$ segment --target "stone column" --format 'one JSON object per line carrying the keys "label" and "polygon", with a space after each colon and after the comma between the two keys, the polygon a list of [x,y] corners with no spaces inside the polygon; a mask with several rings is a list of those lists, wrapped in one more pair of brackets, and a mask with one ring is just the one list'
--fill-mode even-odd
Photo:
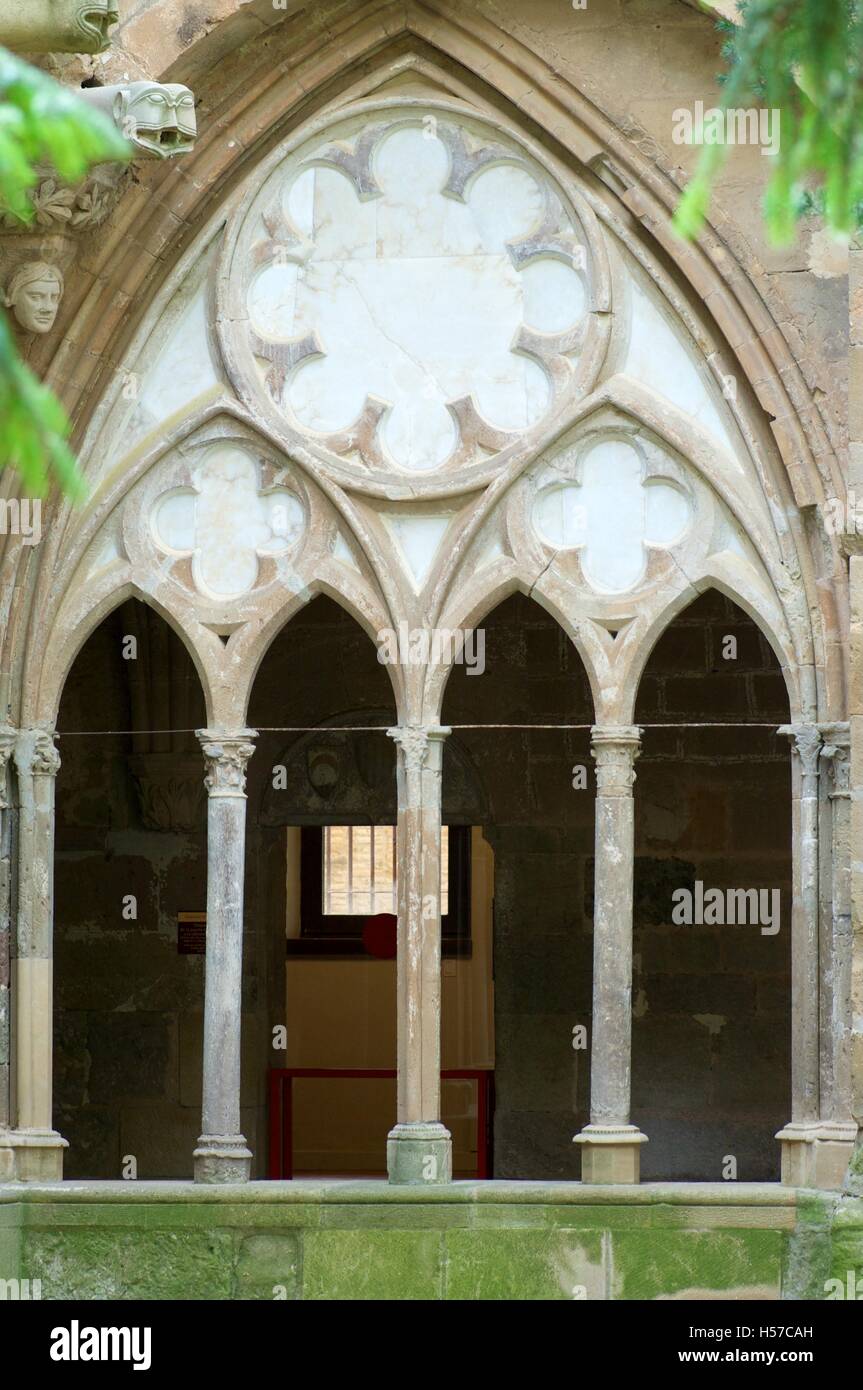
{"label": "stone column", "polygon": [[[860,849],[863,844],[863,552],[850,554],[850,601],[851,605],[849,711],[850,735],[850,838],[852,850],[850,861],[851,917],[851,1033],[850,1040],[851,1108],[857,1127],[856,1139],[845,1180],[845,1189],[863,1198],[863,854]],[[858,484],[863,486],[863,475]]]}
{"label": "stone column", "polygon": [[397,746],[398,825],[397,836],[398,920],[397,984],[398,1036],[398,1097],[397,1124],[388,1137],[387,1153],[389,1182],[403,1184],[427,1184],[451,1182],[451,1138],[440,1118],[441,934],[441,792],[443,742],[450,730],[442,727],[397,727],[387,731]]}
{"label": "stone column", "polygon": [[10,1057],[11,1053],[11,845],[9,808],[8,765],[13,753],[17,735],[14,729],[0,727],[0,1181],[14,1176],[12,1151],[4,1143],[12,1118]]}
{"label": "stone column", "polygon": [[634,762],[640,750],[641,729],[633,726],[592,728],[592,754],[596,763],[594,942],[590,1122],[574,1141],[582,1145],[582,1181],[589,1183],[636,1183],[640,1175],[640,1147],[647,1139],[630,1121],[632,947],[633,923],[634,827]]}
{"label": "stone column", "polygon": [[53,908],[55,784],[61,761],[50,732],[40,729],[20,730],[13,750],[19,794],[16,954],[12,971],[14,1027],[14,1097],[16,1125],[6,1138],[14,1153],[14,1176],[20,1180],[56,1180],[62,1178],[63,1152],[68,1143],[53,1129],[52,1097],[53,1031]]}
{"label": "stone column", "polygon": [[850,736],[848,723],[820,724],[822,738],[821,759],[826,776],[822,776],[819,890],[820,908],[820,1122],[814,1146],[814,1186],[836,1190],[841,1189],[857,1130],[851,1108],[850,1024],[851,968],[850,837]]}
{"label": "stone column", "polygon": [[197,732],[207,766],[205,782],[208,793],[207,891],[202,1133],[194,1153],[194,1173],[196,1182],[233,1183],[248,1181],[252,1156],[240,1128],[243,909],[245,858],[245,769],[254,749],[255,730],[201,730]]}
{"label": "stone column", "polygon": [[791,933],[792,1082],[792,1119],[776,1136],[782,1144],[782,1182],[798,1186],[815,1185],[815,1151],[820,1121],[819,986],[819,777],[822,736],[817,724],[783,725],[778,732],[792,739],[792,879],[793,887]]}

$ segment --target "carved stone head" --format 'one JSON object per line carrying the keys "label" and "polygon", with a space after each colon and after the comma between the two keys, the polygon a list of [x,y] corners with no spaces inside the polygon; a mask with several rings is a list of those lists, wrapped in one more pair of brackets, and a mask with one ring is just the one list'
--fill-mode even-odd
{"label": "carved stone head", "polygon": [[106,50],[110,42],[110,29],[119,19],[118,0],[7,0],[0,0],[0,44],[27,53],[62,52],[97,54]]}
{"label": "carved stone head", "polygon": [[141,150],[152,157],[167,158],[191,151],[197,134],[197,126],[193,93],[186,87],[178,84],[162,84],[142,81],[111,89],[115,94],[112,114],[120,131]]}
{"label": "carved stone head", "polygon": [[29,261],[17,268],[6,283],[5,304],[10,308],[17,323],[29,333],[47,334],[54,327],[64,291],[64,276],[58,267],[41,261]]}

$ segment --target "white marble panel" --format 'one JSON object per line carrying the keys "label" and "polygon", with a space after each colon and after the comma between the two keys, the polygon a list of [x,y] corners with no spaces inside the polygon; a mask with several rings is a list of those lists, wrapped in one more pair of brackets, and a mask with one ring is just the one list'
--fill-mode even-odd
{"label": "white marble panel", "polygon": [[714,437],[729,455],[735,457],[737,450],[730,431],[711,397],[711,393],[694,360],[694,349],[690,350],[671,326],[665,316],[633,278],[631,282],[632,316],[629,344],[623,371],[662,396]]}
{"label": "white marble panel", "polygon": [[581,483],[563,481],[541,489],[534,504],[533,523],[540,538],[555,549],[581,549],[584,574],[595,590],[608,593],[625,593],[636,587],[645,573],[648,547],[668,548],[683,538],[691,521],[692,507],[685,493],[675,484],[660,478],[643,479],[643,462],[635,449],[624,441],[614,438],[595,443],[581,462]]}
{"label": "white marble panel", "polygon": [[397,468],[426,472],[444,464],[458,444],[458,430],[448,404],[471,394],[481,415],[494,427],[511,432],[533,426],[549,406],[552,385],[541,365],[512,348],[524,323],[546,333],[573,326],[586,313],[584,290],[576,273],[548,256],[518,272],[506,246],[507,239],[526,235],[538,225],[544,206],[537,180],[514,163],[502,162],[480,172],[468,186],[465,201],[443,194],[449,172],[449,153],[432,126],[404,125],[385,137],[374,152],[373,173],[381,194],[361,200],[349,175],[322,165],[302,170],[284,192],[285,209],[298,233],[310,242],[297,262],[265,268],[252,282],[248,301],[253,327],[268,341],[279,342],[316,334],[324,356],[302,362],[284,385],[283,406],[299,427],[325,435],[354,425],[370,395],[390,406],[379,432],[383,451]]}
{"label": "white marble panel", "polygon": [[260,494],[258,464],[240,447],[227,443],[211,448],[193,474],[194,489],[176,489],[157,499],[150,524],[158,547],[173,554],[192,556],[192,575],[202,594],[221,600],[239,597],[249,591],[257,580],[260,556],[286,554],[299,540],[305,521],[302,505],[294,495],[283,488]]}

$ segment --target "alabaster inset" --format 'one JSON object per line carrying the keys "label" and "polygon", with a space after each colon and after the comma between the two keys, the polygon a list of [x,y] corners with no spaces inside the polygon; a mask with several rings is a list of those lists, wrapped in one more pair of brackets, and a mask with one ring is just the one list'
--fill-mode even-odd
{"label": "alabaster inset", "polygon": [[10,276],[5,287],[4,301],[19,326],[28,333],[47,334],[54,327],[65,287],[63,274],[57,266],[40,261],[29,261],[18,267]]}
{"label": "alabaster inset", "polygon": [[146,81],[82,90],[81,95],[88,103],[102,111],[114,121],[119,131],[145,156],[163,159],[190,152],[194,145],[197,133],[194,96],[188,88],[179,84],[162,84]]}
{"label": "alabaster inset", "polygon": [[61,52],[97,54],[109,48],[111,27],[119,21],[118,0],[7,0],[0,0],[0,45],[25,53]]}

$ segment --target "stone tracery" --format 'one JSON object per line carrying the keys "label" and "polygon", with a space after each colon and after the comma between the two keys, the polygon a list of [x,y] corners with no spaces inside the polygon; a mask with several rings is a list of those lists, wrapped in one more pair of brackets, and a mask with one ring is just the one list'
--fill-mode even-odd
{"label": "stone tracery", "polygon": [[[519,447],[528,469],[548,444],[542,428],[565,426],[573,405],[597,384],[600,353],[589,354],[589,339],[601,336],[596,314],[611,318],[600,264],[609,233],[588,236],[563,197],[500,129],[475,134],[476,118],[440,113],[431,101],[407,119],[374,110],[348,117],[348,138],[340,138],[332,122],[250,179],[250,197],[225,240],[236,259],[223,262],[248,297],[239,314],[222,283],[219,327],[228,375],[255,426],[307,470],[312,456],[323,477],[346,485],[330,497],[375,599],[394,624],[406,613],[433,622],[448,603],[479,602],[497,581],[533,588],[585,626],[630,624],[613,659],[594,633],[593,673],[609,702],[601,717],[612,738],[628,728],[627,701],[651,632],[648,620],[677,598],[674,586],[705,582],[711,555],[726,548],[752,586],[753,606],[769,612],[775,631],[805,632],[805,617],[777,587],[770,535],[748,457],[737,468],[747,476],[735,501],[752,508],[753,526],[739,528],[676,459],[665,476],[655,463],[638,491],[633,469],[632,543],[623,569],[606,567],[589,518],[604,501],[598,473],[554,483],[554,468],[540,486],[531,541],[521,551],[512,536],[526,534],[530,488],[512,487],[496,512],[489,494],[484,538],[494,561],[476,583],[476,552],[467,545],[438,589],[440,566],[419,555],[413,590],[399,583],[376,502],[359,511],[345,480],[371,472],[388,487],[409,475],[409,488],[394,494],[406,507],[421,497],[428,516],[437,474],[447,473],[457,494],[461,466],[492,463],[482,477],[488,482]],[[150,515],[156,551],[191,561],[191,581],[179,612],[199,643],[217,605],[224,635],[236,628],[244,681],[263,647],[251,630],[262,614],[263,561],[298,544],[306,512],[292,492],[286,493],[287,531],[272,526],[270,508],[280,494],[262,487],[239,464],[219,498],[242,496],[242,544],[232,545],[226,574],[211,518],[199,514],[213,477],[197,492],[172,474],[171,491]],[[468,340],[474,356],[460,375],[421,353],[467,296],[457,272],[450,295],[421,306],[427,316],[420,345],[375,309],[362,274],[445,249],[453,262],[476,255],[453,232],[469,225],[498,279],[470,284],[474,317],[494,317],[504,346],[494,355],[483,340]],[[405,172],[416,175],[414,190],[441,210],[434,244],[417,250],[411,200],[403,197]],[[483,216],[499,230],[513,188],[533,220],[487,250],[482,240]],[[159,591],[164,573],[144,545],[117,560],[117,571]],[[698,566],[682,577],[672,564],[645,573],[645,559],[654,546],[661,559],[706,539]],[[271,200],[267,169],[290,167],[288,197]],[[352,304],[360,351],[338,334]],[[520,389],[520,419],[506,414],[513,383]],[[419,700],[413,692],[399,714],[410,728]],[[644,500],[664,496],[659,528]],[[584,528],[567,512],[568,505],[587,506]],[[357,241],[345,246],[343,218],[352,219]],[[141,534],[141,518],[126,508],[128,530]],[[224,676],[207,648],[213,687]],[[429,179],[444,151],[447,177]],[[680,457],[687,459],[683,430],[675,439]],[[424,282],[404,280],[415,300]],[[107,456],[123,454],[118,431]],[[582,556],[581,572],[569,563],[568,550]],[[333,454],[347,466],[341,474],[330,468]],[[271,633],[274,617],[269,608],[261,632]],[[237,343],[248,331],[247,358]],[[427,718],[437,717],[433,690]],[[408,246],[411,256],[384,254]],[[582,358],[592,370],[578,376]]]}
{"label": "stone tracery", "polygon": [[249,314],[248,347],[259,363],[269,398],[292,427],[332,451],[372,468],[420,474],[474,462],[503,449],[586,383],[577,370],[597,329],[592,317],[603,293],[596,249],[548,176],[515,147],[471,129],[448,113],[423,108],[348,127],[344,135],[278,165],[241,223],[238,245],[252,270],[243,270],[246,298],[230,316]]}

